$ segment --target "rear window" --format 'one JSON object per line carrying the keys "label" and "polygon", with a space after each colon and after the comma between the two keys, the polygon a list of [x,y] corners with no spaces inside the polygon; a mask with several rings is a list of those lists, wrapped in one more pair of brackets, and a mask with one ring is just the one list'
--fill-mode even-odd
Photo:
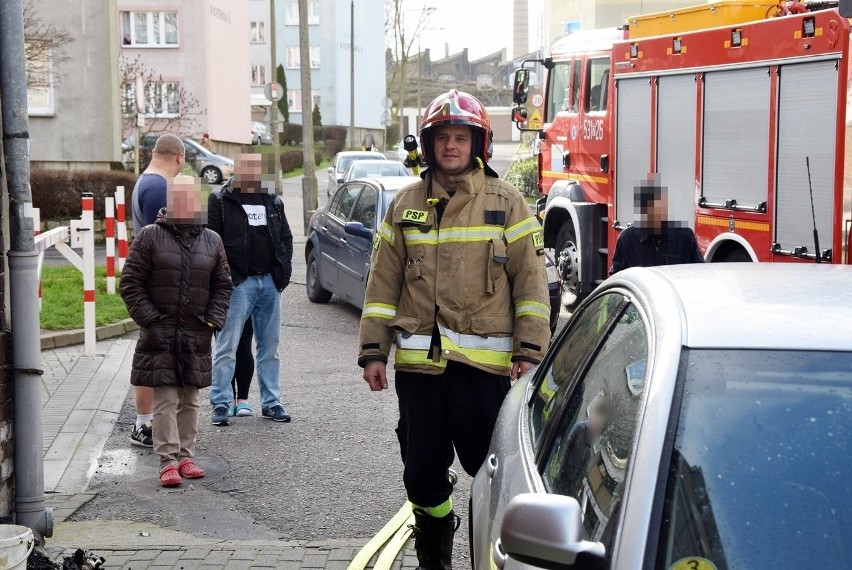
{"label": "rear window", "polygon": [[682,399],[668,478],[656,567],[671,568],[680,560],[709,560],[718,568],[761,568],[786,569],[848,567],[852,554],[849,532],[852,520],[852,354],[831,352],[719,350],[690,351],[685,354]]}

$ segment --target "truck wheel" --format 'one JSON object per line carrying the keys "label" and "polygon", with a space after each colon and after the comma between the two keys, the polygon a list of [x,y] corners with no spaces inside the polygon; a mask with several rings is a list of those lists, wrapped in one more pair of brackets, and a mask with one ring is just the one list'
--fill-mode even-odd
{"label": "truck wheel", "polygon": [[560,276],[562,292],[561,296],[563,306],[571,312],[581,303],[582,297],[579,291],[579,281],[578,272],[579,266],[578,251],[576,245],[576,238],[572,224],[569,220],[561,227],[557,236],[555,252],[557,270]]}
{"label": "truck wheel", "polygon": [[723,260],[725,262],[751,262],[752,260],[746,251],[740,248],[737,248],[727,254]]}

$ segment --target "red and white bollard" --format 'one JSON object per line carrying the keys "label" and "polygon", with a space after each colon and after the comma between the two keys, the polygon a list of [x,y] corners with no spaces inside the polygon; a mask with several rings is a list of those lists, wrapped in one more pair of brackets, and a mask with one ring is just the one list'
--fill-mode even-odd
{"label": "red and white bollard", "polygon": [[126,219],[125,197],[124,186],[117,186],[115,195],[116,211],[118,246],[118,271],[123,270],[124,265],[128,252],[127,226]]}
{"label": "red and white bollard", "polygon": [[93,194],[84,194],[82,198],[82,212],[80,229],[83,248],[82,264],[83,268],[84,333],[85,350],[84,354],[93,357],[95,353],[96,331],[95,306],[94,246]]}
{"label": "red and white bollard", "polygon": [[[38,286],[38,291],[39,311],[41,310],[42,300],[42,285],[41,278],[44,256],[44,252],[40,250],[37,264]],[[40,233],[40,208],[33,208],[33,235],[37,237]]]}
{"label": "red and white bollard", "polygon": [[115,271],[116,267],[115,250],[115,200],[111,197],[105,197],[105,234],[106,256],[106,286],[108,294],[115,294]]}

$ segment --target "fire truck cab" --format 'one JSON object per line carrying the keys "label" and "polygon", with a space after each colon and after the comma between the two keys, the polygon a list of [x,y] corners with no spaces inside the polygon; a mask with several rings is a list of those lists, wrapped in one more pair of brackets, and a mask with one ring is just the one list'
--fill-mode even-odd
{"label": "fire truck cab", "polygon": [[[606,278],[619,232],[635,221],[634,187],[654,173],[668,189],[669,218],[693,228],[706,261],[818,262],[848,263],[849,228],[852,221],[846,152],[846,110],[849,87],[849,22],[834,9],[811,9],[800,3],[726,1],[630,19],[622,28],[574,33],[556,42],[542,64],[547,70],[543,124],[539,134],[538,166],[545,245],[554,249],[563,285],[563,304],[571,308]],[[516,77],[515,103],[523,106],[527,87],[523,68]]]}

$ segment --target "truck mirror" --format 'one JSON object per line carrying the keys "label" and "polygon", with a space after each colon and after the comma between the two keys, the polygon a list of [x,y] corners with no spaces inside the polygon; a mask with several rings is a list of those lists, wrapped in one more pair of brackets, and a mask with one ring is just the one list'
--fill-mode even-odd
{"label": "truck mirror", "polygon": [[529,89],[529,77],[530,73],[528,69],[522,68],[516,70],[515,75],[513,93],[513,102],[517,105],[522,105],[526,103]]}
{"label": "truck mirror", "polygon": [[519,106],[512,109],[512,120],[517,123],[526,123],[528,116],[527,108]]}

